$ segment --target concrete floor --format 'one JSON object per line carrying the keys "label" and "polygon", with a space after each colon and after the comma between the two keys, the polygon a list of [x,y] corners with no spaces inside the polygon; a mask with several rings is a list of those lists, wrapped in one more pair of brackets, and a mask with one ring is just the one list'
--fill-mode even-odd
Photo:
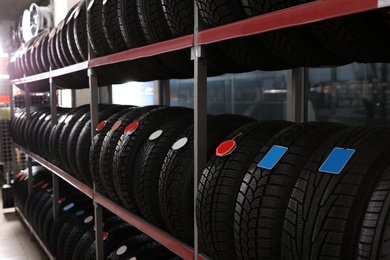
{"label": "concrete floor", "polygon": [[30,232],[27,227],[24,223],[22,219],[15,213],[15,209],[3,209],[3,203],[0,191],[0,260],[44,260],[49,259],[37,241],[32,241],[30,237]]}

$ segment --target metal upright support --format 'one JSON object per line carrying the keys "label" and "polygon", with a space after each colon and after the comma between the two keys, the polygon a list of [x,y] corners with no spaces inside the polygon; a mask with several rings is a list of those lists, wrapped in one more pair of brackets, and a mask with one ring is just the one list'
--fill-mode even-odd
{"label": "metal upright support", "polygon": [[108,104],[112,104],[113,100],[112,102],[112,85],[108,85],[107,88],[107,95],[108,99],[107,102]]}
{"label": "metal upright support", "polygon": [[288,70],[287,79],[287,120],[299,123],[307,121],[307,68],[295,68],[297,69]]}
{"label": "metal upright support", "polygon": [[[10,102],[10,114],[11,118],[14,117],[15,111],[15,106],[13,94],[13,84],[10,83],[9,86],[9,92],[10,98],[9,96]],[[18,172],[17,162],[15,148],[13,141],[11,144],[12,167],[12,173],[15,174]],[[8,184],[9,184],[8,180],[7,183]]]}
{"label": "metal upright support", "polygon": [[[53,128],[57,123],[57,85],[54,83],[52,78],[49,79],[50,83],[50,96],[51,116],[51,127]],[[53,196],[53,216],[55,220],[59,214],[59,177],[54,173],[52,173]]]}
{"label": "metal upright support", "polygon": [[[24,83],[25,98],[26,116],[26,121],[29,122],[31,118],[31,106],[30,91],[29,87],[25,84]],[[28,194],[30,194],[32,190],[33,183],[32,176],[32,160],[30,156],[26,156],[28,157]],[[27,145],[27,149],[29,149],[30,148],[28,144]]]}
{"label": "metal upright support", "polygon": [[[98,124],[98,97],[99,99],[98,89],[97,78],[95,74],[95,70],[93,68],[89,68],[88,71],[89,80],[90,88],[90,95],[91,99],[90,104],[91,126],[91,140],[96,133],[96,128]],[[103,235],[103,222],[102,207],[98,203],[94,201],[95,225],[96,255],[96,259],[101,260],[105,259],[104,258]],[[93,190],[95,194],[97,192],[95,183],[93,183]]]}
{"label": "metal upright support", "polygon": [[194,61],[194,192],[193,190],[194,198],[194,252],[194,260],[198,258],[199,249],[197,224],[196,217],[196,199],[197,195],[198,179],[206,166],[207,158],[206,156],[207,152],[207,62],[205,58],[205,47],[203,46],[196,45],[197,37],[197,33],[199,30],[199,14],[196,1],[194,1],[194,46],[191,50],[191,56]]}
{"label": "metal upright support", "polygon": [[77,106],[76,91],[77,90],[73,89],[71,91],[71,107],[74,108]]}
{"label": "metal upright support", "polygon": [[153,82],[153,90],[154,96],[153,94],[154,100],[154,104],[157,105],[165,105],[169,106],[170,104],[170,84],[169,80],[156,80],[154,81]]}

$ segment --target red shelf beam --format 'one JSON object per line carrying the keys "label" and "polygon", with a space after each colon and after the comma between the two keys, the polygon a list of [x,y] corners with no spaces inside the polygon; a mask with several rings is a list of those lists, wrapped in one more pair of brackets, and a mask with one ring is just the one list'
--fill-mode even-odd
{"label": "red shelf beam", "polygon": [[[109,210],[124,220],[137,228],[157,241],[165,246],[170,250],[184,259],[193,260],[194,254],[192,248],[176,239],[172,236],[146,222],[137,216],[129,212],[121,206],[117,205],[110,200],[96,193],[89,187],[74,178],[56,166],[50,163],[41,157],[27,150],[16,144],[14,146],[38,162],[43,166],[56,174],[76,188],[84,193],[105,208]],[[198,260],[205,260],[205,257],[198,255]]]}
{"label": "red shelf beam", "polygon": [[[187,260],[193,260],[194,256],[193,250],[188,246],[178,241],[173,237],[165,232],[156,227],[155,227],[141,219],[137,216],[129,212],[120,206],[117,205],[99,194],[95,194],[94,200],[101,205],[132,225],[163,245],[179,256]],[[203,257],[198,255],[198,260],[206,260]]]}
{"label": "red shelf beam", "polygon": [[230,39],[258,34],[274,30],[301,25],[307,24],[324,20],[357,13],[376,9],[384,6],[380,4],[381,0],[319,0],[317,1],[270,13],[229,24],[202,31],[197,34],[197,45],[203,45]]}
{"label": "red shelf beam", "polygon": [[50,163],[41,157],[27,150],[16,144],[14,146],[38,162],[43,166],[49,170],[53,172],[67,182],[85,194],[92,199],[93,199],[94,195],[94,193],[92,189],[79,181],[72,176],[68,174],[58,167]]}
{"label": "red shelf beam", "polygon": [[131,60],[148,57],[165,53],[184,49],[192,47],[194,43],[194,38],[193,34],[189,35],[162,42],[157,43],[148,45],[141,47],[128,50],[118,53],[113,54],[106,56],[96,58],[91,60],[89,64],[90,67],[94,67],[116,63]]}

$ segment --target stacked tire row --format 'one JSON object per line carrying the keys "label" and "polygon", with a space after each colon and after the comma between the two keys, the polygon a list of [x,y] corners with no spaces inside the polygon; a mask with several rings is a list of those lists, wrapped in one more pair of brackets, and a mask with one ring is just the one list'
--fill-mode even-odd
{"label": "stacked tire row", "polygon": [[[189,0],[174,1],[170,0],[136,1],[112,0],[108,1],[94,0],[87,7],[85,0],[75,5],[58,25],[50,31],[42,32],[19,49],[13,56],[9,65],[9,73],[12,79],[44,72],[88,60],[88,42],[97,56],[102,56],[175,38],[192,33],[194,28],[193,1]],[[240,38],[209,45],[207,54],[208,76],[255,70],[277,70],[301,67],[312,67],[341,65],[353,62],[388,62],[390,58],[386,51],[390,41],[390,32],[388,26],[389,15],[386,8],[347,16],[311,24],[273,31],[253,36]],[[188,50],[179,50],[151,57],[99,67],[97,75],[101,85],[125,82],[130,80],[147,81],[156,79],[187,78],[193,77],[193,64]],[[200,11],[202,27],[210,28],[295,6],[309,1],[284,0],[280,1],[266,0],[260,4],[255,1],[202,0],[197,2]],[[59,77],[55,79],[60,86],[68,88],[88,88],[87,78],[84,72],[77,72],[72,74]],[[48,82],[30,83],[31,91],[48,91]]]}
{"label": "stacked tire row", "polygon": [[[29,222],[51,253],[57,259],[63,260],[96,259],[96,249],[94,223],[95,225],[93,206],[92,200],[66,183],[60,182],[60,187],[59,214],[54,221],[53,216],[53,203],[52,192],[53,192],[51,180],[52,174],[41,166],[32,166],[33,180],[33,188],[29,196],[27,191],[28,179],[28,168],[15,176],[13,187],[14,196],[16,205]],[[148,237],[132,226],[111,213],[104,211],[103,216],[104,245],[105,259],[121,259],[125,260],[135,256],[138,259],[160,259],[180,259],[160,244]]]}
{"label": "stacked tire row", "polygon": [[[239,115],[219,115],[207,117],[207,166],[200,177],[196,201],[198,230],[202,251],[214,259],[259,259],[263,257],[273,258],[302,259],[326,257],[333,259],[351,259],[355,254],[366,260],[376,254],[388,257],[390,199],[388,183],[390,159],[390,143],[387,139],[390,129],[380,126],[366,126],[350,128],[334,123],[311,122],[299,124],[283,121],[259,121]],[[193,244],[193,170],[194,140],[193,111],[187,108],[177,107],[149,106],[125,108],[102,121],[99,125],[89,150],[89,171],[80,172],[83,182],[88,178],[94,182],[99,192],[188,244]],[[319,170],[335,147],[354,150],[352,157],[339,174],[326,173]],[[65,143],[72,146],[75,133],[82,133],[85,129],[74,132],[78,124],[85,126],[84,115],[60,117],[63,133],[69,126],[72,131]],[[258,167],[259,163],[274,146],[286,147],[287,151],[272,168]],[[78,145],[77,150],[66,150],[75,153],[82,151],[87,145]],[[76,165],[86,160],[79,155]],[[83,107],[75,109],[81,111]]]}

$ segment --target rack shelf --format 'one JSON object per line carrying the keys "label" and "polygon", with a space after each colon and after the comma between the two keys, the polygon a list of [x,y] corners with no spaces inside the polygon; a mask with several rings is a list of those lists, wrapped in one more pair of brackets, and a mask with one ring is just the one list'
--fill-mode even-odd
{"label": "rack shelf", "polygon": [[26,225],[37,241],[43,249],[49,258],[51,260],[55,260],[55,259],[50,252],[46,246],[42,241],[38,235],[35,231],[34,229],[25,217],[21,210],[20,211],[19,207],[15,207],[15,209],[22,219]]}
{"label": "rack shelf", "polygon": [[263,33],[274,30],[312,23],[324,20],[385,7],[390,5],[390,1],[382,0],[367,0],[363,1],[349,0],[319,0],[317,1],[270,13],[251,18],[225,25],[197,32],[196,35],[192,34],[161,42],[140,47],[96,58],[66,67],[35,75],[25,77],[25,78],[11,80],[12,84],[20,85],[20,84],[43,80],[68,74],[75,72],[106,65],[148,57],[201,45],[205,45],[226,40]]}
{"label": "rack shelf", "polygon": [[[46,82],[53,78],[80,71],[84,71],[102,66],[149,57],[161,54],[185,49],[198,48],[210,44],[236,38],[254,35],[280,29],[312,23],[329,19],[390,6],[390,0],[318,0],[309,3],[251,18],[225,25],[197,32],[170,40],[148,45],[101,57],[94,58],[84,62],[47,72],[18,79],[11,80],[11,84],[20,85],[27,83],[42,81]],[[16,147],[94,200],[96,208],[101,205],[165,246],[179,256],[185,259],[206,259],[206,257],[198,255],[198,244],[195,238],[194,249],[179,241],[175,238],[128,211],[77,180],[49,162],[24,148],[16,145]],[[194,93],[195,127],[194,192],[196,194],[197,178],[203,169],[206,163],[205,153],[206,141],[204,137],[206,132],[207,66],[202,57],[194,56]],[[300,85],[299,77],[303,78],[303,70],[296,69],[294,73],[292,71],[288,90],[291,94],[287,110],[291,114],[297,114],[302,115],[288,120],[299,121],[305,117],[299,103],[304,101],[304,90],[298,91],[295,85]],[[90,76],[90,86],[92,130],[97,124],[97,84],[92,72]],[[55,93],[56,85],[51,83],[51,91]],[[98,259],[102,259],[102,254],[97,252]],[[102,241],[97,240],[97,249]],[[102,235],[97,231],[97,238]],[[56,102],[52,100],[52,108]],[[91,1],[87,0],[87,4]]]}
{"label": "rack shelf", "polygon": [[[41,157],[18,145],[14,144],[16,148],[26,154],[46,168],[85,194],[99,204],[121,218],[125,221],[137,228],[158,242],[162,244],[181,257],[185,259],[193,259],[194,253],[191,247],[183,243],[164,231],[154,226],[143,219],[129,212],[125,209],[109,199],[95,192],[89,187],[82,183],[59,168]],[[203,260],[208,259],[204,256],[198,255],[198,260]],[[22,217],[25,222],[28,223],[24,217]],[[31,226],[27,224],[29,227],[31,230]],[[32,231],[36,236],[35,231]],[[48,249],[44,248],[45,252]]]}

